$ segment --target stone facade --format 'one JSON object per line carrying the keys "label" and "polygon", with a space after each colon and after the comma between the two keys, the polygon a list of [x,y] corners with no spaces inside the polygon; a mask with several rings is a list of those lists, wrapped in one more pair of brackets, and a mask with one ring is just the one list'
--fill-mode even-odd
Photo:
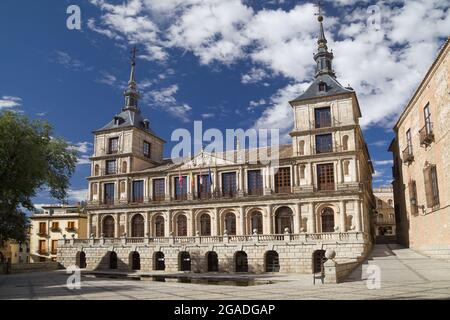
{"label": "stone facade", "polygon": [[383,187],[381,188],[375,188],[373,191],[375,198],[376,203],[375,226],[375,234],[378,238],[378,236],[396,236],[396,225],[394,203],[393,187]]}
{"label": "stone facade", "polygon": [[450,112],[450,42],[448,39],[420,85],[401,115],[394,128],[396,136],[390,147],[394,158],[394,188],[397,223],[397,230],[399,241],[415,249],[441,257],[450,257],[450,140],[449,128]]}
{"label": "stone facade", "polygon": [[87,217],[80,206],[57,205],[53,206],[42,206],[42,211],[37,211],[30,217],[31,221],[30,236],[30,263],[43,262],[51,260],[56,261],[58,246],[58,240],[67,239],[87,238],[87,234],[86,230],[87,226]]}
{"label": "stone facade", "polygon": [[[318,64],[316,79],[304,94],[290,102],[294,116],[294,127],[291,144],[257,149],[240,149],[219,153],[201,152],[181,163],[163,157],[165,141],[156,135],[142,116],[138,105],[139,95],[135,78],[135,62],[133,61],[128,88],[125,92],[125,107],[107,125],[94,132],[94,153],[92,157],[91,175],[88,179],[89,188],[87,233],[90,239],[66,240],[61,242],[58,259],[64,266],[75,264],[92,269],[110,268],[151,270],[158,269],[157,261],[163,264],[166,271],[187,270],[202,272],[212,269],[229,272],[238,271],[261,272],[265,271],[312,272],[314,262],[320,261],[325,248],[337,251],[337,261],[358,260],[366,254],[371,244],[371,218],[374,205],[372,190],[372,164],[359,122],[361,115],[357,96],[353,89],[342,87],[335,78],[331,62],[333,55],[328,51],[322,25],[318,52],[314,57]],[[277,165],[264,163],[261,159],[264,153],[276,154],[278,149]]]}

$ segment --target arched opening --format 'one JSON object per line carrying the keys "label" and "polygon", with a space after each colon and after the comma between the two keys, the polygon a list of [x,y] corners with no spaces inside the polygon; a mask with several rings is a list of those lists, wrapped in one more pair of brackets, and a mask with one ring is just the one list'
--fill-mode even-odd
{"label": "arched opening", "polygon": [[99,166],[97,163],[94,167],[94,175],[97,176],[101,173],[100,172]]}
{"label": "arched opening", "polygon": [[348,149],[348,142],[349,138],[348,135],[344,135],[342,139],[342,145],[343,151],[347,151]]}
{"label": "arched opening", "polygon": [[97,183],[93,183],[92,185],[92,189],[93,195],[97,195],[98,191]]}
{"label": "arched opening", "polygon": [[261,212],[257,211],[251,214],[250,223],[251,221],[251,228],[250,230],[252,234],[256,229],[257,234],[263,234],[263,217]]}
{"label": "arched opening", "polygon": [[116,252],[112,251],[111,253],[110,251],[109,258],[109,268],[112,269],[117,269],[117,256]]}
{"label": "arched opening", "polygon": [[266,251],[265,260],[266,272],[279,272],[280,268],[279,260],[279,256],[277,252],[272,250],[267,252]]}
{"label": "arched opening", "polygon": [[305,142],[304,140],[300,140],[299,143],[298,150],[298,154],[300,155],[304,155],[305,153]]}
{"label": "arched opening", "polygon": [[323,265],[326,261],[327,260],[325,257],[325,250],[317,250],[313,252],[313,273],[319,273],[323,271]]}
{"label": "arched opening", "polygon": [[161,271],[165,270],[165,258],[164,253],[163,253],[159,251],[154,254],[154,270]]}
{"label": "arched opening", "polygon": [[211,234],[211,218],[209,214],[205,213],[201,215],[200,220],[200,235],[203,236],[210,236]]}
{"label": "arched opening", "polygon": [[189,252],[184,251],[179,253],[179,270],[182,271],[191,271],[191,260]]}
{"label": "arched opening", "polygon": [[128,162],[124,161],[122,163],[122,173],[127,173],[127,163]]}
{"label": "arched opening", "polygon": [[177,217],[177,229],[176,227],[177,232],[177,236],[187,236],[187,218],[186,216],[182,214]]}
{"label": "arched opening", "polygon": [[85,252],[81,251],[76,253],[76,263],[77,267],[81,269],[85,269],[87,265],[86,262],[86,256]]}
{"label": "arched opening", "polygon": [[300,165],[299,170],[300,179],[305,179],[306,175],[305,170],[306,172],[306,166],[304,165]]}
{"label": "arched opening", "polygon": [[135,252],[130,253],[131,270],[140,270],[141,267],[140,262],[140,255],[137,251],[133,251]]}
{"label": "arched opening", "polygon": [[346,160],[345,162],[344,160],[343,167],[344,175],[347,176],[349,176],[350,172],[350,161]]}
{"label": "arched opening", "polygon": [[159,215],[155,218],[155,226],[154,224],[155,236],[158,237],[164,237],[165,235],[165,220],[163,216]]}
{"label": "arched opening", "polygon": [[248,259],[247,254],[243,251],[239,251],[235,253],[235,272],[248,272]]}
{"label": "arched opening", "polygon": [[131,236],[134,237],[140,237],[140,238],[144,237],[144,218],[142,215],[138,214],[137,214],[133,216],[131,223]]}
{"label": "arched opening", "polygon": [[207,268],[208,272],[218,272],[218,256],[216,252],[212,251],[211,251],[207,253]]}
{"label": "arched opening", "polygon": [[225,215],[225,230],[227,230],[227,234],[230,235],[236,235],[236,217],[234,213],[230,212]]}
{"label": "arched opening", "polygon": [[334,226],[335,228],[334,219],[334,212],[331,208],[327,207],[322,210],[321,216],[321,220],[322,232],[334,232]]}
{"label": "arched opening", "polygon": [[288,207],[280,207],[282,208],[277,209],[275,215],[275,233],[278,234],[282,234],[284,233],[286,228],[288,228],[288,232],[292,233],[293,229],[293,214],[292,210]]}
{"label": "arched opening", "polygon": [[105,238],[114,238],[115,230],[115,222],[113,217],[111,216],[106,216],[103,220],[103,234]]}

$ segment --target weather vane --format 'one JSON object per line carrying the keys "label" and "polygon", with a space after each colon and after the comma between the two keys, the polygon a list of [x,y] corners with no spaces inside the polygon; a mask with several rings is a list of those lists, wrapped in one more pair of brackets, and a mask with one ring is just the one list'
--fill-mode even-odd
{"label": "weather vane", "polygon": [[317,0],[316,6],[318,9],[318,13],[314,14],[317,16],[318,16],[319,21],[323,20],[322,11],[322,4],[321,0]]}

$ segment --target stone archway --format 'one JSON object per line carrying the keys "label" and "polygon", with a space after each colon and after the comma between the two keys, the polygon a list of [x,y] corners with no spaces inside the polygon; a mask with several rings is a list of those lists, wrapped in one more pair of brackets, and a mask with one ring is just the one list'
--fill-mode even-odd
{"label": "stone archway", "polygon": [[289,230],[289,234],[293,232],[293,212],[291,208],[286,206],[285,206],[278,208],[275,212],[275,233],[278,234],[282,234],[285,232],[286,228]]}
{"label": "stone archway", "polygon": [[130,253],[129,261],[131,269],[136,271],[141,269],[140,256],[140,254],[136,251],[134,251]]}

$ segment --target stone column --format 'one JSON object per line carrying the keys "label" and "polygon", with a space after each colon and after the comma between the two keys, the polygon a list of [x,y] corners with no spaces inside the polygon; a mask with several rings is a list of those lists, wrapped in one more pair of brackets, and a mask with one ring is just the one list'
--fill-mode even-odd
{"label": "stone column", "polygon": [[171,214],[170,210],[168,210],[166,214],[165,225],[165,237],[169,237],[172,231]]}
{"label": "stone column", "polygon": [[337,178],[339,184],[342,184],[343,182],[343,173],[341,160],[338,160],[337,163],[337,176],[338,180]]}
{"label": "stone column", "polygon": [[316,233],[316,227],[314,210],[315,208],[314,203],[310,202],[312,203],[309,203],[309,213],[308,224],[308,228],[307,226],[308,233]]}
{"label": "stone column", "polygon": [[117,204],[118,204],[120,200],[119,183],[119,179],[116,179],[114,182],[114,203]]}
{"label": "stone column", "polygon": [[241,167],[239,168],[238,177],[239,183],[238,196],[242,197],[243,195],[244,197],[244,178],[243,167]]}
{"label": "stone column", "polygon": [[298,165],[296,164],[292,165],[291,166],[291,171],[293,175],[293,187],[299,186],[298,185]]}
{"label": "stone column", "polygon": [[87,238],[90,238],[91,234],[91,230],[92,218],[91,214],[87,214]]}
{"label": "stone column", "polygon": [[170,182],[170,180],[171,180],[169,175],[165,177],[165,199],[166,201],[170,201],[171,199]]}
{"label": "stone column", "polygon": [[212,224],[212,228],[211,233],[213,236],[216,236],[220,234],[220,226],[219,209],[217,208],[216,207],[213,211],[213,215],[214,215],[211,220]]}
{"label": "stone column", "polygon": [[115,238],[119,238],[121,235],[119,234],[120,230],[120,213],[116,213],[115,216]]}
{"label": "stone column", "polygon": [[298,234],[299,233],[301,232],[302,225],[301,208],[301,203],[297,203],[296,210],[297,211],[296,216],[294,222],[294,233]]}
{"label": "stone column", "polygon": [[362,231],[361,224],[361,218],[360,201],[358,200],[357,199],[354,203],[354,207],[355,231],[360,232]]}
{"label": "stone column", "polygon": [[143,201],[147,203],[148,201],[149,203],[149,194],[148,190],[149,180],[150,179],[146,178],[144,180],[144,188],[143,186],[144,197]]}
{"label": "stone column", "polygon": [[198,228],[196,223],[194,213],[194,209],[190,209],[189,212],[189,217],[188,222],[190,219],[190,230],[188,230],[188,236],[195,236]]}
{"label": "stone column", "polygon": [[99,238],[100,238],[103,232],[101,222],[101,218],[100,214],[96,214],[97,218],[97,226],[96,237]]}
{"label": "stone column", "polygon": [[272,205],[268,204],[270,205],[267,205],[267,209],[265,220],[263,227],[263,233],[266,234],[271,234],[273,233],[272,226]]}
{"label": "stone column", "polygon": [[144,215],[144,237],[148,237],[149,233],[149,219],[150,215],[149,212],[145,212]]}
{"label": "stone column", "polygon": [[148,195],[149,201],[152,201],[153,199],[153,181],[154,180],[150,179],[148,181],[149,186],[148,184],[148,191],[149,189]]}
{"label": "stone column", "polygon": [[129,223],[129,215],[128,213],[124,213],[125,217],[124,232],[125,233],[127,237],[130,237],[131,236],[130,232]]}
{"label": "stone column", "polygon": [[239,219],[240,233],[241,235],[245,235],[246,234],[245,221],[245,207],[240,207],[239,210]]}
{"label": "stone column", "polygon": [[345,203],[344,201],[340,201],[339,205],[340,217],[340,225],[339,229],[341,233],[346,232],[346,216],[345,207]]}

